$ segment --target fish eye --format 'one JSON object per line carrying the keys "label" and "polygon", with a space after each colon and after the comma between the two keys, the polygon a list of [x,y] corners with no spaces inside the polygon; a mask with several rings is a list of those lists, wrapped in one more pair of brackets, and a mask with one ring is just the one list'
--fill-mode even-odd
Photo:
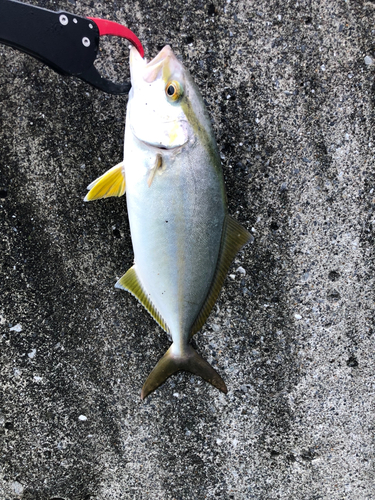
{"label": "fish eye", "polygon": [[167,90],[167,94],[171,97],[176,93],[176,89],[174,85],[172,85],[172,84],[168,86]]}
{"label": "fish eye", "polygon": [[169,82],[168,82],[165,88],[166,95],[171,101],[175,102],[183,97],[183,90],[181,85],[177,81],[173,80]]}

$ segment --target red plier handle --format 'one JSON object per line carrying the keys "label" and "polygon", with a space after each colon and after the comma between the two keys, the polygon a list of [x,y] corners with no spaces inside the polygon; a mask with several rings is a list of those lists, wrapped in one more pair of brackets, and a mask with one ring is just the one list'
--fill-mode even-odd
{"label": "red plier handle", "polygon": [[[131,30],[120,24],[115,22],[99,18],[88,17],[87,19],[91,20],[95,25],[99,32],[99,36],[109,35],[116,36],[127,39],[129,41],[136,47],[142,57],[144,57],[144,50],[140,41],[137,37]],[[107,93],[116,94],[124,94],[129,92],[131,85],[129,82],[121,83],[116,83],[102,77],[93,63],[87,70],[79,75],[74,75]],[[99,48],[99,39],[97,45],[97,52]]]}
{"label": "red plier handle", "polygon": [[124,26],[118,23],[100,18],[88,17],[90,19],[98,26],[100,36],[107,35],[119,36],[126,39],[132,43],[136,47],[142,58],[144,57],[144,50],[142,45],[140,41],[137,37],[131,30]]}

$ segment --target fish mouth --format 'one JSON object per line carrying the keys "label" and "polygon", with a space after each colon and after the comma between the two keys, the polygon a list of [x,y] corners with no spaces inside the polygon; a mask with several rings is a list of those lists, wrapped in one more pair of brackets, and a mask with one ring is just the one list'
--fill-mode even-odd
{"label": "fish mouth", "polygon": [[190,136],[189,131],[189,123],[185,120],[162,120],[149,124],[153,129],[158,130],[158,133],[147,133],[147,129],[140,127],[134,127],[131,123],[130,127],[135,138],[143,144],[154,149],[165,151],[175,151],[182,148],[188,144]]}
{"label": "fish mouth", "polygon": [[150,62],[146,64],[143,75],[143,79],[148,83],[152,83],[161,75],[163,80],[166,81],[168,80],[171,73],[171,69],[170,66],[172,61],[176,58],[170,46],[166,45]]}
{"label": "fish mouth", "polygon": [[153,83],[160,75],[165,82],[167,82],[174,71],[181,71],[181,64],[176,57],[169,45],[166,45],[151,61],[147,62],[147,60],[142,58],[135,47],[131,47],[130,58],[130,65],[133,75],[136,73],[143,78],[146,83]]}

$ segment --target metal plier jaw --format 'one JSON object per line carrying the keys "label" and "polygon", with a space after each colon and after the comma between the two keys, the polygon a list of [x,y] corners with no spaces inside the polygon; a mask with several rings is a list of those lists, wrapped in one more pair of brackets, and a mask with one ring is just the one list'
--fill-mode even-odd
{"label": "metal plier jaw", "polygon": [[94,65],[99,49],[99,38],[103,35],[113,35],[125,38],[135,46],[143,58],[144,52],[141,42],[129,29],[115,22],[96,18],[87,18],[61,11],[56,12],[26,4],[13,0],[0,0],[0,42],[22,51],[38,59],[62,75],[77,77],[105,92],[113,94],[125,94],[130,91],[130,82],[116,83],[102,77]]}

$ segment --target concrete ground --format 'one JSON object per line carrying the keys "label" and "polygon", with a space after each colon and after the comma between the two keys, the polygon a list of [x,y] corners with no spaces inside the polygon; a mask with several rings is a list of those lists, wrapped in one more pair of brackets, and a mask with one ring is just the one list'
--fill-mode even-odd
{"label": "concrete ground", "polygon": [[[116,281],[131,266],[133,258],[125,198],[83,203],[87,184],[122,159],[126,97],[109,96],[74,78],[62,77],[32,58],[0,45],[0,358],[0,498],[6,500],[110,500],[125,499],[196,500],[211,499],[366,500],[375,499],[374,438],[374,270],[374,131],[375,2],[359,0],[295,1],[213,0],[109,2],[32,0],[38,6],[116,20],[136,31],[150,58],[167,42],[183,59],[206,99],[222,156],[230,213],[253,233],[254,240],[236,258],[209,320],[195,339],[197,350],[217,368],[230,390],[226,396],[197,377],[181,372],[142,403],[139,392],[147,375],[170,344],[167,336],[130,294],[113,289]],[[103,43],[102,70],[128,79],[127,43]]]}

